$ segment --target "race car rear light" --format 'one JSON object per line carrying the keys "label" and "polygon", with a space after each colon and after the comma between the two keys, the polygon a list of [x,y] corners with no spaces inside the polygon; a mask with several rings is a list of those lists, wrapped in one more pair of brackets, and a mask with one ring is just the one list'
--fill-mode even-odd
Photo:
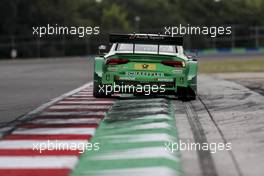
{"label": "race car rear light", "polygon": [[181,61],[162,61],[161,63],[168,66],[176,67],[181,68],[185,67],[185,62]]}
{"label": "race car rear light", "polygon": [[129,62],[128,59],[123,59],[117,58],[119,59],[115,58],[111,58],[107,60],[106,63],[108,65],[112,65],[125,64]]}

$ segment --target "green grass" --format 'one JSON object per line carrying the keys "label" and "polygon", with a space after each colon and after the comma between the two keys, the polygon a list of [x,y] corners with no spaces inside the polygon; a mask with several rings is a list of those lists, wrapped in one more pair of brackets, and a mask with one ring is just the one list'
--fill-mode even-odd
{"label": "green grass", "polygon": [[199,72],[202,73],[217,73],[236,72],[264,72],[264,58],[262,59],[231,59],[229,60],[225,59],[221,60],[203,61],[198,61],[199,67]]}

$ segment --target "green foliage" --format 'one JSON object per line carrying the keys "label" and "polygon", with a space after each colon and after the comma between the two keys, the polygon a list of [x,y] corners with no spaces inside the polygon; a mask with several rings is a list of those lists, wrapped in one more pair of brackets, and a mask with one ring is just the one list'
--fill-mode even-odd
{"label": "green foliage", "polygon": [[37,0],[36,2],[35,0],[35,5],[37,8],[41,17],[42,17],[42,21],[45,23],[52,23],[50,24],[58,23],[58,22],[63,25],[72,24],[76,23],[76,21],[79,17],[79,13],[78,9],[79,5],[79,0],[73,0],[75,1],[69,0],[54,0],[50,1],[44,0]]}
{"label": "green foliage", "polygon": [[102,21],[102,28],[107,31],[117,32],[121,32],[123,31],[127,32],[131,31],[131,27],[127,19],[127,12],[121,7],[116,4],[111,4],[110,7],[103,10]]}
{"label": "green foliage", "polygon": [[[137,31],[147,33],[152,33],[163,32],[164,26],[178,26],[180,23],[184,25],[214,26],[229,25],[235,25],[242,28],[235,35],[247,36],[251,35],[250,33],[255,32],[249,27],[256,26],[264,26],[264,0],[163,0],[71,0],[0,0],[0,46],[0,53],[5,53],[7,58],[11,49],[16,42],[16,47],[20,47],[21,53],[31,53],[26,55],[35,55],[31,47],[40,47],[35,44],[36,40],[32,34],[32,26],[45,26],[49,24],[53,25],[57,24],[63,26],[100,26],[100,33],[120,32],[124,33]],[[106,39],[105,35],[99,35],[96,39],[88,41],[94,45],[89,49],[87,42],[79,38],[72,39],[69,46],[66,44],[60,52],[64,53],[67,52],[71,53],[83,48],[84,52],[96,49],[99,43]],[[53,50],[60,50],[60,43],[64,43],[64,39],[57,37],[54,42],[48,39],[42,43],[41,47],[49,47]],[[192,41],[192,46],[208,47],[205,38],[201,39],[196,35],[196,39]],[[244,44],[247,46],[252,46],[254,40],[245,39]],[[45,54],[49,55],[48,49],[44,48]],[[231,46],[223,43],[223,47],[229,47]],[[136,22],[135,17],[139,17],[140,21]],[[264,43],[261,39],[259,43]],[[239,43],[243,43],[240,39]],[[79,45],[75,44],[75,40]],[[38,49],[33,50],[38,51]]]}
{"label": "green foliage", "polygon": [[135,16],[140,16],[140,30],[146,29],[161,28],[167,25],[177,25],[180,23],[196,25],[219,25],[226,24],[259,25],[263,25],[264,11],[264,0],[220,0],[218,3],[213,0],[155,0],[151,1],[147,0],[103,0],[99,1],[93,0],[7,0],[0,0],[0,17],[1,21],[0,28],[1,35],[24,34],[31,30],[32,25],[43,25],[48,23],[52,24],[67,25],[98,25],[103,26],[102,29],[106,31],[135,31]]}
{"label": "green foliage", "polygon": [[263,72],[264,63],[264,59],[259,57],[259,58],[239,59],[235,58],[223,59],[225,60],[220,59],[216,59],[208,61],[204,61],[200,60],[199,63],[199,72],[202,73],[219,73],[236,72],[240,72],[238,73],[245,72]]}

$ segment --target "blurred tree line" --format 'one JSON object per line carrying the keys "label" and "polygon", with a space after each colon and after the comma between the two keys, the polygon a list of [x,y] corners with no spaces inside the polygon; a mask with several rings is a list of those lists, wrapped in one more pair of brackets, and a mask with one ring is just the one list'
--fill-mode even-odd
{"label": "blurred tree line", "polygon": [[[264,26],[264,0],[151,0],[153,1],[145,0],[0,0],[0,57],[8,57],[10,49],[15,48],[22,51],[19,55],[22,57],[33,56],[37,54],[26,48],[35,48],[38,41],[41,47],[35,50],[43,50],[42,48],[51,44],[51,47],[39,54],[46,56],[54,54],[57,55],[69,55],[89,53],[94,53],[96,46],[90,45],[96,41],[105,42],[105,37],[102,35],[99,40],[92,37],[88,39],[57,37],[56,36],[51,40],[41,40],[32,36],[32,26],[45,26],[48,24],[57,24],[61,26],[100,26],[101,34],[105,34],[111,32],[133,32],[137,31],[144,32],[153,32],[157,29],[161,30],[165,26],[176,26],[180,24],[201,25],[210,26],[231,25],[248,27],[249,26]],[[62,45],[52,45],[52,43],[62,43],[66,41],[71,41],[77,45],[64,45],[61,50]],[[86,42],[90,42],[89,47]]]}

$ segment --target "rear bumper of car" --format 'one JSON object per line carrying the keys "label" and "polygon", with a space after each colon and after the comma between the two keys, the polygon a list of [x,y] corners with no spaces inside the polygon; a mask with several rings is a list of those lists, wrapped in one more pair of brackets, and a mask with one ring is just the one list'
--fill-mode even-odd
{"label": "rear bumper of car", "polygon": [[131,81],[127,81],[117,80],[119,81],[115,81],[116,86],[117,85],[121,85],[119,86],[123,85],[138,86],[151,86],[149,87],[154,86],[161,87],[161,86],[165,88],[167,90],[175,90],[175,84],[174,80],[173,82],[151,82],[145,83],[147,82]]}
{"label": "rear bumper of car", "polygon": [[152,86],[156,86],[160,87],[161,86],[166,90],[175,92],[177,91],[177,87],[186,87],[188,86],[187,77],[184,73],[180,73],[172,75],[170,75],[162,77],[153,77],[135,76],[135,77],[122,74],[118,74],[113,72],[107,72],[102,74],[102,84],[115,86],[113,85],[128,85],[135,86],[139,85],[143,86],[145,85]]}

